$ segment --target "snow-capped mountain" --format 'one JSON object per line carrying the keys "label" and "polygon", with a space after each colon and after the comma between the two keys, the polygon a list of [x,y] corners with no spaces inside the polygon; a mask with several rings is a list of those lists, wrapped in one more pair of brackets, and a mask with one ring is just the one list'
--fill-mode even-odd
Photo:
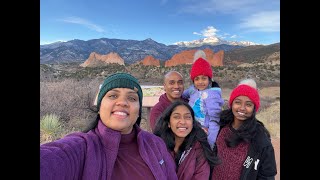
{"label": "snow-capped mountain", "polygon": [[257,45],[261,45],[256,43],[247,41],[229,41],[223,40],[219,38],[215,37],[210,37],[201,39],[197,40],[189,41],[184,41],[173,43],[176,45],[186,47],[199,47],[203,45],[218,45],[222,44],[233,45],[246,46]]}

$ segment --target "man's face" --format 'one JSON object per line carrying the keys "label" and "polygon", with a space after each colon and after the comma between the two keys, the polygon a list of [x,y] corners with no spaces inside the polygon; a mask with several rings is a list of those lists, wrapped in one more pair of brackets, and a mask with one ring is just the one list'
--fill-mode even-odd
{"label": "man's face", "polygon": [[182,76],[178,73],[174,72],[170,72],[172,73],[167,74],[164,81],[164,89],[167,95],[168,99],[172,102],[172,101],[180,99],[182,94],[184,90],[184,84]]}

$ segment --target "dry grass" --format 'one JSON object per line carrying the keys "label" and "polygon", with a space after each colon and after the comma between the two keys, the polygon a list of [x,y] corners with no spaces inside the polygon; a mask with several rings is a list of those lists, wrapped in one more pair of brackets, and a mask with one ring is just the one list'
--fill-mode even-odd
{"label": "dry grass", "polygon": [[266,127],[270,132],[272,137],[280,138],[280,101],[276,101],[271,104],[270,107],[269,107],[258,112],[257,116],[257,120],[258,119],[264,123]]}

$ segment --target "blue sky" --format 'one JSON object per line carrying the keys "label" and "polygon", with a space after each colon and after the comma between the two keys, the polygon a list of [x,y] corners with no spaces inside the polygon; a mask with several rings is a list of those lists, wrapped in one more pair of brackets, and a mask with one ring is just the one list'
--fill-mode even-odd
{"label": "blue sky", "polygon": [[280,0],[40,0],[40,45],[61,41],[67,41],[75,39],[86,40],[103,38],[133,40],[143,40],[149,38],[166,45],[170,45],[176,42],[197,40],[207,37],[213,36],[230,41],[248,41],[266,45],[280,42]]}

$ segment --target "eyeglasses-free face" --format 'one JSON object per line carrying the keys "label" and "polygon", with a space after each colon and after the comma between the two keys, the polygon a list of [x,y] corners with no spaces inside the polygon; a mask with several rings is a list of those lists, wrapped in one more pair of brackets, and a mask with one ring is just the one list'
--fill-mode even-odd
{"label": "eyeglasses-free face", "polygon": [[139,110],[140,106],[139,101],[139,97],[137,92],[131,89],[127,88],[114,88],[106,93],[102,100],[100,108],[100,117],[103,123],[108,127],[115,130],[119,131],[123,134],[128,134],[132,131],[133,127],[139,116]]}

